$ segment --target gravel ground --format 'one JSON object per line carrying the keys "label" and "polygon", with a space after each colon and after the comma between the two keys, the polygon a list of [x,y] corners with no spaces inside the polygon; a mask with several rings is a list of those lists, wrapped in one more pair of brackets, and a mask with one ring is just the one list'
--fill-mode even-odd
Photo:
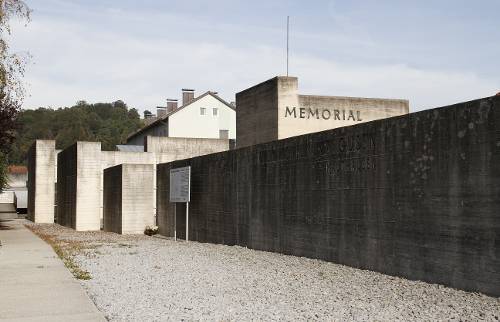
{"label": "gravel ground", "polygon": [[256,320],[269,321],[275,320],[362,321],[435,321],[440,320],[483,321],[498,321],[500,317],[500,299],[452,289],[437,285],[407,280],[321,261],[252,250],[240,247],[184,242],[145,236],[121,236],[113,233],[95,232],[78,232],[55,225],[32,225],[45,233],[53,235],[59,240],[83,242],[89,245],[89,249],[76,256],[75,261],[93,277],[89,280],[81,282],[96,305],[112,321],[154,321],[177,320],[242,321]]}

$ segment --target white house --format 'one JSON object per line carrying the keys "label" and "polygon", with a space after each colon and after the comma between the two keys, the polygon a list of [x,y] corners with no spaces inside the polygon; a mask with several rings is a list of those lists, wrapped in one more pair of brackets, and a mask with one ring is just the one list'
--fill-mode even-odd
{"label": "white house", "polygon": [[129,136],[127,139],[127,145],[144,145],[144,137],[149,136],[177,137],[194,138],[222,138],[235,139],[236,135],[236,108],[218,96],[216,92],[207,92],[195,98],[194,95],[194,90],[187,89],[183,89],[183,104],[179,108],[177,105],[177,100],[167,99],[167,107],[157,107],[157,119]]}

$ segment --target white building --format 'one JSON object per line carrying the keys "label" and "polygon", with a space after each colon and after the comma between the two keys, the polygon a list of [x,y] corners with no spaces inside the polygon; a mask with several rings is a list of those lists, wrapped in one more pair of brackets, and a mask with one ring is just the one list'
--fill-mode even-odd
{"label": "white building", "polygon": [[183,104],[179,108],[177,105],[177,100],[167,99],[167,107],[157,107],[157,119],[131,135],[127,139],[127,145],[136,145],[140,146],[144,145],[144,137],[149,136],[196,138],[222,138],[235,139],[236,135],[236,112],[234,107],[222,99],[214,92],[207,92],[195,98],[194,95],[194,90],[187,89],[183,89]]}

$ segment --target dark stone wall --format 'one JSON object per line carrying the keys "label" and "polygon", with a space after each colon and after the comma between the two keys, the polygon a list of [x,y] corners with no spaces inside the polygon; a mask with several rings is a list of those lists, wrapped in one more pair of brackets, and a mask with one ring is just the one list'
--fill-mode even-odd
{"label": "dark stone wall", "polygon": [[[500,97],[492,97],[421,112],[267,143],[210,155],[158,165],[157,176],[157,201],[158,221],[161,235],[173,236],[174,226],[174,204],[168,203],[169,168],[192,165],[192,188],[189,224],[190,239],[202,242],[218,243],[321,259],[360,268],[492,295],[500,297]],[[183,238],[185,205],[177,204],[177,236]]]}
{"label": "dark stone wall", "polygon": [[60,152],[57,156],[57,181],[56,188],[57,192],[56,223],[63,226],[70,227],[74,229],[76,228],[76,204],[77,182],[77,143],[74,143],[73,145]]}

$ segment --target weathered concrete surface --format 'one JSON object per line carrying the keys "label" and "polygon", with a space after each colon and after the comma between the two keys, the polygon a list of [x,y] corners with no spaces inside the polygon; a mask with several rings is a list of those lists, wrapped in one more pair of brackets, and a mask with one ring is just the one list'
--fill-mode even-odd
{"label": "weathered concrete surface", "polygon": [[161,163],[209,154],[229,150],[234,146],[234,141],[227,139],[190,138],[168,137],[157,137],[147,136],[144,141],[144,151],[155,153],[157,163]]}
{"label": "weathered concrete surface", "polygon": [[54,223],[55,186],[56,156],[55,144],[55,140],[36,140],[30,148],[27,155],[28,163],[28,219],[36,223]]}
{"label": "weathered concrete surface", "polygon": [[101,146],[100,142],[77,142],[58,154],[57,181],[57,205],[57,222],[62,225],[81,231],[92,230],[100,230],[101,225],[100,218],[101,196]]}
{"label": "weathered concrete surface", "polygon": [[236,117],[237,147],[243,147],[276,140],[279,138],[278,133],[278,83],[281,78],[274,78],[252,87],[236,94],[236,102],[237,110]]}
{"label": "weathered concrete surface", "polygon": [[147,226],[153,226],[155,223],[153,202],[155,201],[155,195],[152,183],[154,178],[154,164],[121,164],[104,170],[104,189],[103,193],[104,205],[104,230],[114,232],[121,234],[142,234]]}
{"label": "weathered concrete surface", "polygon": [[0,289],[1,293],[0,308],[0,321],[107,321],[98,310],[49,245],[44,242],[23,226],[21,220],[14,220],[0,222]]}
{"label": "weathered concrete surface", "polygon": [[236,99],[238,108],[237,119],[237,147],[243,147],[304,134],[322,131],[405,114],[409,113],[409,104],[407,100],[328,96],[298,95],[298,79],[294,77],[276,77],[236,94]]}
{"label": "weathered concrete surface", "polygon": [[[192,186],[189,235],[192,240],[243,246],[256,249],[321,259],[407,278],[442,284],[461,289],[500,296],[500,143],[500,96],[450,106],[328,131],[320,132],[221,153],[158,165],[157,178],[157,205],[160,233],[171,237],[174,229],[174,205],[168,202],[170,168],[192,165]],[[177,235],[182,238],[184,234],[184,205],[177,204]]]}
{"label": "weathered concrete surface", "polygon": [[[100,142],[78,142],[58,154],[57,183],[57,212],[57,223],[78,230],[100,230],[103,216],[103,169],[120,164],[148,164],[155,165],[160,162],[164,162],[222,151],[230,149],[234,144],[233,140],[219,139],[171,138],[167,137],[156,138],[148,137],[146,143],[147,147],[146,152],[101,151]],[[156,175],[150,183],[153,190],[151,205],[155,210],[156,206]]]}
{"label": "weathered concrete surface", "polygon": [[[147,164],[156,165],[157,161],[157,154],[149,152],[131,152],[109,151],[101,151],[101,166],[102,170],[100,174],[101,185],[100,187],[101,191],[100,208],[100,218],[103,219],[103,186],[103,173],[104,169],[115,166],[121,164]],[[156,195],[157,194],[153,193],[153,199],[150,206],[156,209]],[[150,183],[154,192],[156,188],[156,183],[154,179]]]}

